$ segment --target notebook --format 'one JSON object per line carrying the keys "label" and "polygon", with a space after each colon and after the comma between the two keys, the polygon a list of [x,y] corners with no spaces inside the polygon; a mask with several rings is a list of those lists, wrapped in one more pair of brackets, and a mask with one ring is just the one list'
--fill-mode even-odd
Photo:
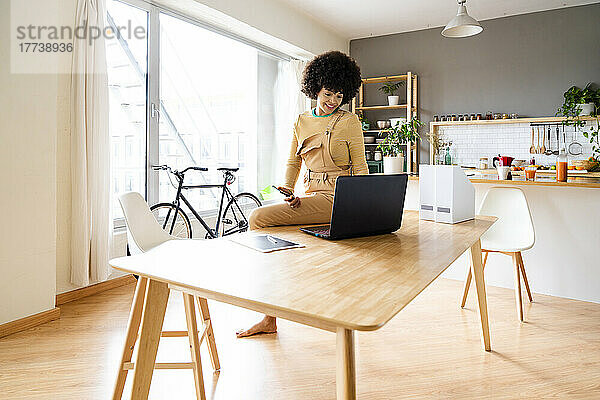
{"label": "notebook", "polygon": [[293,248],[305,247],[304,245],[283,239],[272,235],[264,234],[259,234],[257,235],[234,235],[230,237],[230,240],[241,245],[245,246],[264,253]]}

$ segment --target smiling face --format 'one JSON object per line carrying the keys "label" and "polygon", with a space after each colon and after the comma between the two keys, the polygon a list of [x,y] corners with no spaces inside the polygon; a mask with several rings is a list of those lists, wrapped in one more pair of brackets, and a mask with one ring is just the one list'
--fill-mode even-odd
{"label": "smiling face", "polygon": [[331,114],[341,103],[343,99],[343,92],[335,92],[335,93],[331,90],[322,87],[317,96],[317,115],[324,115]]}

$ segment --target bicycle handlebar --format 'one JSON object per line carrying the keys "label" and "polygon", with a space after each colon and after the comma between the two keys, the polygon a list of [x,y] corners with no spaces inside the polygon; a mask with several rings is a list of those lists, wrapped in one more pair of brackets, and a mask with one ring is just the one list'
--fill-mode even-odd
{"label": "bicycle handlebar", "polygon": [[181,171],[173,170],[167,165],[154,165],[153,164],[152,169],[156,171],[161,170],[165,170],[169,172],[176,174],[178,173],[183,174],[189,170],[195,170],[204,172],[208,171],[208,168],[203,167],[191,166]]}
{"label": "bicycle handlebar", "polygon": [[208,171],[208,168],[202,167],[200,167],[192,166],[187,168],[180,172],[184,173],[189,170],[195,170],[204,172]]}

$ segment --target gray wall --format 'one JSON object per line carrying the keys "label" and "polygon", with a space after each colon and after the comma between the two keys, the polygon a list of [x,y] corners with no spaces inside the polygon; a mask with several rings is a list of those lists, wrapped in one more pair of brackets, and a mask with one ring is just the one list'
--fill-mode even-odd
{"label": "gray wall", "polygon": [[[562,101],[562,93],[572,85],[583,86],[590,81],[600,83],[600,4],[481,21],[484,31],[475,37],[460,39],[450,39],[440,36],[441,28],[355,40],[350,42],[350,53],[360,65],[363,77],[389,75],[411,71],[419,75],[419,118],[428,124],[422,131],[426,133],[432,116],[451,113],[515,112],[523,116],[553,116]],[[366,104],[383,104],[387,101],[374,85],[367,91]],[[421,142],[420,162],[429,162],[429,143],[424,138]],[[369,112],[369,121],[391,116],[380,112]]]}

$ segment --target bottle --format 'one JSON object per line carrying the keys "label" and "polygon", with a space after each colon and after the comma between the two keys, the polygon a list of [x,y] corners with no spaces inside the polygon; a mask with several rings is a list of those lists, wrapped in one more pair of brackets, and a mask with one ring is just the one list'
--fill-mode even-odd
{"label": "bottle", "polygon": [[446,149],[445,161],[445,165],[452,165],[451,160],[452,162],[452,158],[450,152],[450,147],[449,145]]}
{"label": "bottle", "polygon": [[565,147],[561,147],[559,154],[557,157],[556,166],[556,182],[567,182],[567,174],[568,166],[567,153]]}

